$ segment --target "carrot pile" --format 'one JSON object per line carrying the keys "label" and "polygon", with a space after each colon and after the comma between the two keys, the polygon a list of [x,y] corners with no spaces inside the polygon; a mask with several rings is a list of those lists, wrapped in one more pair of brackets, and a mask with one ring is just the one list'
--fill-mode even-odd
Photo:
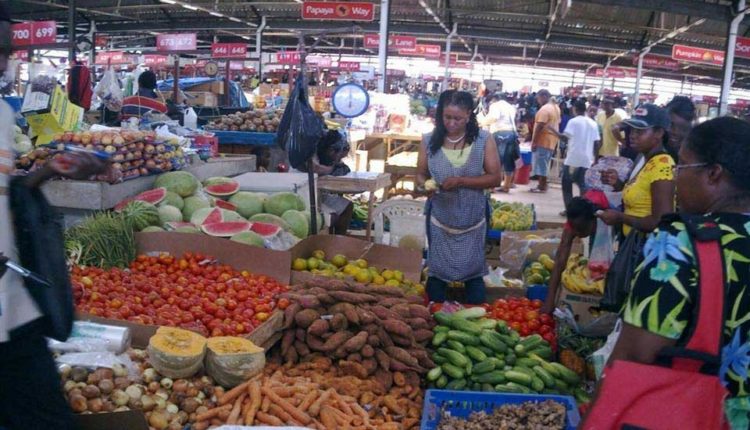
{"label": "carrot pile", "polygon": [[268,363],[263,373],[225,392],[218,388],[216,406],[198,415],[192,429],[203,430],[225,424],[249,425],[298,426],[322,430],[344,429],[359,430],[405,430],[419,427],[423,394],[419,387],[407,384],[407,378],[394,378],[396,383],[388,390],[376,379],[360,379],[353,376],[337,376],[337,370],[328,358],[318,357],[312,360],[293,366],[282,366],[278,363]]}

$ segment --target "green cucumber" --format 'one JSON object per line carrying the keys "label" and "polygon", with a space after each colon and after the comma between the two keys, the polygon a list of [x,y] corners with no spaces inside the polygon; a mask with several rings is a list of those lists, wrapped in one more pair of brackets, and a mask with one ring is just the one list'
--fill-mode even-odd
{"label": "green cucumber", "polygon": [[489,383],[494,385],[505,382],[507,379],[504,372],[499,370],[495,370],[490,372],[480,374],[476,376],[475,380],[480,383]]}
{"label": "green cucumber", "polygon": [[526,349],[523,344],[519,343],[520,344],[515,345],[514,350],[515,353],[519,356],[525,355]]}
{"label": "green cucumber", "polygon": [[441,325],[450,327],[451,325],[452,327],[452,319],[451,315],[444,312],[438,312],[434,314],[433,313],[433,318]]}
{"label": "green cucumber", "polygon": [[532,393],[531,389],[526,386],[511,381],[506,384],[506,386],[520,390],[522,394],[532,394]]}
{"label": "green cucumber", "polygon": [[486,310],[479,306],[474,307],[462,309],[453,313],[452,316],[453,318],[472,319],[483,318],[486,314]]}
{"label": "green cucumber", "polygon": [[551,349],[547,346],[541,346],[526,351],[526,355],[529,356],[533,353],[542,358],[546,360],[550,360],[552,358],[553,354]]}
{"label": "green cucumber", "polygon": [[481,389],[481,384],[474,382],[472,383],[471,383],[470,387],[472,391],[480,391]]}
{"label": "green cucumber", "polygon": [[491,319],[482,319],[477,321],[477,324],[483,329],[491,330],[495,330],[497,324],[497,320]]}
{"label": "green cucumber", "polygon": [[440,332],[446,332],[450,330],[451,329],[449,326],[443,325],[438,325],[433,328],[433,332],[437,333]]}
{"label": "green cucumber", "polygon": [[562,379],[569,384],[576,385],[580,383],[580,377],[574,372],[563,365],[556,362],[552,362],[551,365],[557,369],[561,379]]}
{"label": "green cucumber", "polygon": [[438,331],[440,332],[435,332],[432,341],[432,345],[436,347],[441,345],[441,344],[447,340],[448,336],[447,332],[445,331]]}
{"label": "green cucumber", "polygon": [[533,334],[524,338],[519,343],[524,346],[524,348],[528,349],[532,349],[543,344],[544,340],[541,336],[537,334]]}
{"label": "green cucumber", "polygon": [[537,361],[529,358],[524,357],[522,358],[518,358],[516,362],[517,365],[525,367],[531,369],[539,364]]}
{"label": "green cucumber", "polygon": [[468,383],[465,379],[455,379],[451,381],[445,386],[446,391],[447,390],[461,390],[465,389]]}
{"label": "green cucumber", "polygon": [[579,404],[583,404],[590,403],[591,401],[591,397],[586,391],[579,387],[577,387],[574,391],[574,395],[576,400]]}
{"label": "green cucumber", "polygon": [[480,374],[490,372],[494,370],[495,370],[496,366],[495,367],[495,362],[491,360],[486,360],[478,363],[473,367],[473,374]]}
{"label": "green cucumber", "polygon": [[498,333],[498,338],[508,346],[510,347],[515,346],[517,342],[514,338],[509,335],[506,335]]}
{"label": "green cucumber", "polygon": [[530,353],[529,357],[537,361],[545,371],[546,371],[554,378],[559,378],[560,374],[555,366],[554,366],[545,360],[534,353]]}
{"label": "green cucumber", "polygon": [[456,379],[460,379],[464,378],[465,374],[463,369],[454,365],[450,363],[446,363],[441,365],[443,372],[452,378]]}
{"label": "green cucumber", "polygon": [[467,345],[466,348],[466,352],[469,357],[475,361],[480,362],[484,362],[488,358],[486,354],[476,347],[475,346]]}
{"label": "green cucumber", "polygon": [[526,386],[530,386],[532,382],[532,377],[525,373],[513,370],[509,370],[504,373],[505,378],[509,381]]}
{"label": "green cucumber", "polygon": [[545,386],[544,382],[538,377],[536,376],[532,376],[532,380],[531,387],[534,391],[539,392],[543,391],[545,387]]}
{"label": "green cucumber", "polygon": [[465,345],[470,345],[474,346],[479,345],[480,341],[476,336],[463,331],[455,330],[450,330],[447,334],[449,340],[453,340],[461,343]]}
{"label": "green cucumber", "polygon": [[502,359],[495,357],[490,357],[489,356],[488,361],[493,362],[496,369],[502,369],[505,365],[505,361]]}
{"label": "green cucumber", "polygon": [[532,377],[536,376],[533,370],[523,367],[517,365],[512,368],[513,371],[523,373],[529,376],[530,377]]}
{"label": "green cucumber", "polygon": [[548,388],[555,388],[556,386],[554,377],[542,367],[538,365],[532,367],[532,369],[537,376],[543,381],[544,385]]}
{"label": "green cucumber", "polygon": [[483,383],[485,384],[481,384],[481,391],[488,392],[492,392],[494,391],[494,387],[493,385],[488,383]]}
{"label": "green cucumber", "polygon": [[506,344],[499,338],[499,335],[492,331],[486,330],[479,335],[478,340],[481,344],[491,349],[496,352],[503,353],[507,352],[508,348]]}
{"label": "green cucumber", "polygon": [[454,340],[448,339],[445,343],[446,346],[451,349],[458,352],[462,353],[462,354],[466,352],[465,347],[462,343]]}
{"label": "green cucumber", "polygon": [[449,361],[446,357],[438,353],[436,353],[432,355],[432,359],[437,365],[445,363]]}
{"label": "green cucumber", "polygon": [[460,353],[460,352],[445,348],[439,348],[438,351],[441,355],[445,356],[449,361],[449,362],[457,367],[462,368],[466,366],[470,361],[467,357]]}
{"label": "green cucumber", "polygon": [[482,351],[482,352],[488,356],[491,356],[495,354],[495,351],[481,344],[475,347],[477,348]]}
{"label": "green cucumber", "polygon": [[439,366],[432,369],[428,372],[426,377],[428,381],[435,381],[441,376],[443,372],[441,366],[440,368]]}
{"label": "green cucumber", "polygon": [[452,318],[451,325],[455,330],[462,331],[471,335],[477,335],[481,334],[482,330],[480,326],[474,322],[465,319],[459,318]]}
{"label": "green cucumber", "polygon": [[569,392],[570,388],[567,382],[566,383],[563,379],[557,378],[555,378],[555,387],[559,390],[563,392]]}
{"label": "green cucumber", "polygon": [[466,371],[466,375],[470,375],[472,374],[473,366],[472,362],[470,360],[466,367],[465,366]]}
{"label": "green cucumber", "polygon": [[443,388],[447,385],[448,381],[447,376],[445,375],[441,375],[435,383],[435,386],[438,388]]}
{"label": "green cucumber", "polygon": [[499,384],[494,387],[495,392],[508,393],[522,394],[526,392],[515,386],[510,386],[507,384]]}
{"label": "green cucumber", "polygon": [[511,365],[511,366],[515,364],[517,356],[512,352],[508,352],[510,353],[506,354],[505,359],[506,364]]}

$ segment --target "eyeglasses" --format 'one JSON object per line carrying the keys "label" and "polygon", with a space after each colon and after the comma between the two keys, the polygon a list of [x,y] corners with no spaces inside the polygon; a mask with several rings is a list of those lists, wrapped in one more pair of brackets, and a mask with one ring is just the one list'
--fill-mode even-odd
{"label": "eyeglasses", "polygon": [[690,164],[675,165],[672,167],[672,171],[674,175],[678,174],[680,170],[691,168],[696,168],[705,167],[709,165],[709,163],[694,163]]}

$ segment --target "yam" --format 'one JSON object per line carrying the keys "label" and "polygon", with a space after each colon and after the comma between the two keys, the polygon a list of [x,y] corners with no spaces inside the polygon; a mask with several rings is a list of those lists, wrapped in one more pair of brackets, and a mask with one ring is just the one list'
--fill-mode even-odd
{"label": "yam", "polygon": [[304,342],[306,339],[306,333],[305,329],[301,328],[297,328],[295,332],[295,338],[297,341],[301,341]]}
{"label": "yam", "polygon": [[[373,346],[369,345],[370,344],[365,344],[360,351],[363,357],[367,358],[374,357],[374,353],[375,353]],[[369,336],[368,339],[369,341]]]}
{"label": "yam", "polygon": [[294,347],[296,350],[299,356],[302,357],[308,356],[311,352],[307,344],[303,342],[299,341],[295,341],[294,343]]}
{"label": "yam", "polygon": [[354,376],[361,379],[365,379],[368,377],[368,373],[364,366],[358,363],[350,361],[344,360],[338,361],[338,366],[342,373],[348,375]]}
{"label": "yam", "polygon": [[406,298],[408,302],[413,304],[424,305],[425,303],[425,299],[423,296],[415,295],[408,295],[410,296],[406,296]]}
{"label": "yam", "polygon": [[284,355],[289,349],[295,341],[295,330],[286,330],[281,340],[281,354]]}
{"label": "yam", "polygon": [[347,340],[343,345],[347,352],[359,352],[366,343],[369,334],[365,331],[360,331],[357,335]]}
{"label": "yam", "polygon": [[355,304],[362,304],[370,302],[374,302],[378,300],[375,296],[369,294],[355,293],[344,291],[329,291],[329,295],[335,299],[344,302]]}
{"label": "yam", "polygon": [[371,375],[377,370],[378,366],[378,365],[377,361],[373,358],[364,358],[361,363],[363,367],[367,370],[367,375]]}
{"label": "yam", "polygon": [[375,357],[377,361],[381,368],[388,370],[390,367],[390,363],[391,359],[390,357],[386,352],[381,349],[376,349],[375,352]]}
{"label": "yam", "polygon": [[352,324],[356,325],[360,325],[360,321],[358,312],[354,308],[344,309],[344,314],[348,321]]}
{"label": "yam", "polygon": [[346,355],[346,360],[349,361],[360,363],[363,361],[361,354],[357,353],[352,353],[347,356]]}
{"label": "yam", "polygon": [[377,302],[381,305],[389,308],[400,304],[407,304],[408,307],[408,305],[406,300],[402,298],[398,297],[388,297]]}
{"label": "yam", "polygon": [[332,351],[336,349],[343,344],[353,336],[351,332],[346,331],[337,332],[326,340],[322,350],[323,352]]}
{"label": "yam", "polygon": [[328,321],[324,319],[318,319],[313,322],[307,329],[308,336],[311,334],[316,336],[320,336],[330,330],[330,325]]}
{"label": "yam", "polygon": [[390,391],[393,385],[393,377],[391,372],[386,368],[381,367],[376,370],[374,377],[374,379],[381,383],[385,392]]}
{"label": "yam", "polygon": [[393,341],[396,345],[408,347],[413,346],[415,343],[413,337],[408,337],[400,336],[392,333],[391,337]]}
{"label": "yam", "polygon": [[296,314],[294,318],[297,325],[303,329],[307,329],[315,320],[319,319],[320,315],[316,310],[312,309],[305,309],[300,311]]}
{"label": "yam", "polygon": [[348,353],[342,344],[341,346],[336,349],[332,354],[333,357],[337,359],[342,359],[346,357]]}
{"label": "yam", "polygon": [[380,338],[376,335],[378,334],[370,334],[368,337],[367,344],[373,347],[377,347],[381,345],[381,343]]}
{"label": "yam", "polygon": [[402,304],[398,304],[391,307],[390,310],[398,315],[403,318],[409,318],[411,317],[411,313],[408,304],[404,303]]}
{"label": "yam", "polygon": [[295,321],[295,317],[298,312],[302,309],[300,303],[291,303],[284,311],[284,320],[282,328],[286,329],[290,328]]}
{"label": "yam", "polygon": [[331,305],[336,303],[336,300],[327,293],[321,293],[316,296],[322,305]]}
{"label": "yam", "polygon": [[418,360],[407,351],[399,347],[394,346],[390,347],[387,347],[383,350],[393,359],[403,362],[409,366],[416,367],[418,366]]}
{"label": "yam", "polygon": [[[422,379],[420,377],[416,372],[412,371],[407,371],[409,372],[404,372],[404,374],[406,378],[406,385],[409,386],[415,387],[419,387]],[[418,403],[421,405],[421,402]]]}
{"label": "yam", "polygon": [[380,340],[381,345],[384,346],[394,346],[394,343],[390,335],[381,327],[379,327],[378,330],[378,336]]}
{"label": "yam", "polygon": [[432,319],[432,316],[428,308],[420,304],[409,304],[409,308],[413,317],[422,318],[428,321]]}
{"label": "yam", "polygon": [[331,329],[337,332],[347,330],[348,326],[348,321],[346,317],[343,313],[335,313],[330,321],[330,325]]}
{"label": "yam", "polygon": [[398,319],[399,317],[397,314],[388,309],[383,306],[379,305],[374,305],[370,309],[378,318],[382,320],[393,319]]}
{"label": "yam", "polygon": [[366,309],[359,307],[357,311],[359,318],[360,324],[367,325],[376,322],[378,319],[376,315],[372,312]]}
{"label": "yam", "polygon": [[308,335],[306,341],[307,346],[311,349],[317,351],[323,351],[324,346],[324,342],[320,337],[311,335]]}
{"label": "yam", "polygon": [[295,348],[289,348],[285,354],[283,356],[285,364],[286,363],[293,363],[291,364],[297,363],[299,356]]}
{"label": "yam", "polygon": [[298,301],[303,308],[308,309],[318,308],[321,304],[319,300],[316,296],[312,295],[301,295]]}
{"label": "yam", "polygon": [[328,312],[332,314],[341,313],[345,313],[343,312],[347,309],[355,309],[355,306],[350,303],[340,302],[338,302],[328,308]]}
{"label": "yam", "polygon": [[433,331],[428,329],[423,328],[417,329],[419,330],[414,331],[414,337],[415,341],[421,343],[426,342],[432,339],[433,335]]}
{"label": "yam", "polygon": [[422,329],[426,329],[430,328],[428,323],[425,319],[421,318],[408,318],[404,320],[413,330]]}
{"label": "yam", "polygon": [[412,336],[413,332],[410,326],[402,321],[398,319],[388,319],[382,322],[382,326],[387,332],[401,336],[406,337]]}

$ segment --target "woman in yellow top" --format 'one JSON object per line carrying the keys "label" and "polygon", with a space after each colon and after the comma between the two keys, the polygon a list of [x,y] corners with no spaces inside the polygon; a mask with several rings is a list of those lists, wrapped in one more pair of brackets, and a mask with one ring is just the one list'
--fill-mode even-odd
{"label": "woman in yellow top", "polygon": [[622,184],[614,170],[602,172],[602,182],[611,185],[617,190],[622,190],[624,211],[610,209],[599,213],[599,217],[610,226],[622,226],[623,237],[627,237],[633,229],[647,234],[655,229],[663,215],[674,212],[675,190],[673,175],[674,159],[665,151],[665,144],[668,140],[669,117],[666,111],[652,104],[647,104],[636,109],[634,116],[623,122],[632,129],[630,135],[631,145],[640,155],[628,182]]}

